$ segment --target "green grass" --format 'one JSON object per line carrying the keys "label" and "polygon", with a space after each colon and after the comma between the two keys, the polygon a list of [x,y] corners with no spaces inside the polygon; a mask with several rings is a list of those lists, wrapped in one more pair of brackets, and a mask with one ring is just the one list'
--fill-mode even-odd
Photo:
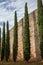
{"label": "green grass", "polygon": [[18,61],[20,62],[0,62],[0,65],[43,65],[43,62],[39,61],[35,62],[30,62],[26,63],[28,62],[24,62]]}

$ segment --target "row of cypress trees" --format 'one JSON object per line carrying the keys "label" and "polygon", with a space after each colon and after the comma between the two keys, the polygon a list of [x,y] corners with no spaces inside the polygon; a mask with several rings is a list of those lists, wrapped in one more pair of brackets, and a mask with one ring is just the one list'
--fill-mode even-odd
{"label": "row of cypress trees", "polygon": [[[29,20],[28,11],[27,4],[26,2],[25,7],[24,20],[23,33],[23,46],[24,56],[24,60],[28,61],[30,58],[30,35],[29,24]],[[37,0],[38,4],[38,23],[39,33],[40,41],[40,45],[42,60],[43,58],[43,9],[42,0]],[[10,53],[10,48],[9,44],[10,46],[9,41],[9,26],[7,21],[7,29],[6,42],[5,41],[5,22],[3,25],[3,32],[2,45],[1,58],[1,60],[3,60],[5,56],[6,61],[8,61]],[[13,48],[13,57],[14,61],[16,61],[18,48],[18,27],[17,18],[17,14],[15,10],[15,17],[14,21],[15,19],[14,26],[14,35]]]}
{"label": "row of cypress trees", "polygon": [[[27,2],[25,5],[25,9],[24,20],[23,33],[23,46],[24,56],[24,60],[28,61],[30,58],[30,37],[29,24],[29,20],[28,13]],[[15,11],[15,16],[14,29],[14,37],[13,50],[13,58],[15,62],[17,57],[18,44],[18,26],[17,19],[17,15]]]}
{"label": "row of cypress trees", "polygon": [[[28,13],[27,2],[25,5],[25,10],[24,19],[24,23],[25,25],[23,27],[23,43],[24,55],[24,60],[28,61],[30,58],[30,37],[29,26],[29,22]],[[1,62],[5,57],[6,61],[8,61],[10,53],[10,44],[9,31],[9,24],[7,20],[7,32],[5,37],[5,23],[3,23],[3,32],[2,43],[1,56]],[[18,27],[17,18],[17,14],[15,10],[15,14],[14,18],[15,16],[14,23],[14,34],[13,47],[13,60],[16,61],[18,48]]]}
{"label": "row of cypress trees", "polygon": [[10,53],[10,49],[9,38],[9,24],[7,20],[7,32],[5,37],[5,21],[3,24],[3,32],[2,37],[2,41],[1,54],[1,61],[3,61],[3,59],[7,59],[5,60],[8,61]]}

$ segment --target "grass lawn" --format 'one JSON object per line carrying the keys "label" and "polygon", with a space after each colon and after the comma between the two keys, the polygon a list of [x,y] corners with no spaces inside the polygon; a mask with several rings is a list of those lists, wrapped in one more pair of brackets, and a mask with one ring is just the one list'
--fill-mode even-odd
{"label": "grass lawn", "polygon": [[28,62],[27,64],[27,62],[23,62],[19,61],[20,62],[0,62],[0,65],[43,65],[43,61],[32,62]]}

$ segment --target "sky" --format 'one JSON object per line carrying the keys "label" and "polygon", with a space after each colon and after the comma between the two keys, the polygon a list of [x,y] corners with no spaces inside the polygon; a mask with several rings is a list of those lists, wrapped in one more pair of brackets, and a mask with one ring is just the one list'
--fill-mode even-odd
{"label": "sky", "polygon": [[3,22],[5,22],[6,23],[8,19],[9,23],[9,28],[11,29],[14,25],[14,12],[17,11],[17,16],[18,22],[22,17],[23,19],[24,13],[24,7],[26,2],[27,2],[28,8],[28,13],[30,13],[34,10],[37,9],[37,0],[0,0],[0,26],[2,30],[3,26]]}

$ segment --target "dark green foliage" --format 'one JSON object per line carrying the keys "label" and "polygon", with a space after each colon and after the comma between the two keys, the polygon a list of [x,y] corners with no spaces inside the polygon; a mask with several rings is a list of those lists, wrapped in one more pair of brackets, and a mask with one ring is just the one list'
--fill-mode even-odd
{"label": "dark green foliage", "polygon": [[28,16],[29,18],[28,13],[27,2],[25,5],[25,15],[24,20],[23,33],[23,42],[24,54],[24,60],[28,61],[30,58],[30,37],[29,24],[29,20]]}
{"label": "dark green foliage", "polygon": [[1,27],[0,29],[0,58],[1,56]]}
{"label": "dark green foliage", "polygon": [[2,40],[2,44],[1,55],[1,62],[4,58],[5,52],[5,23],[3,23],[3,31]]}
{"label": "dark green foliage", "polygon": [[9,31],[9,24],[7,20],[7,30],[6,39],[5,50],[5,55],[6,61],[8,61],[10,53],[10,42]]}
{"label": "dark green foliage", "polygon": [[1,27],[0,29],[0,46],[1,44]]}
{"label": "dark green foliage", "polygon": [[14,27],[14,36],[13,47],[13,60],[16,61],[18,48],[18,28],[17,17],[16,10],[15,12],[15,16]]}
{"label": "dark green foliage", "polygon": [[1,27],[0,29],[0,48],[1,46]]}
{"label": "dark green foliage", "polygon": [[40,47],[42,59],[43,59],[43,9],[42,0],[37,0],[38,2],[38,25],[39,31],[40,43]]}

